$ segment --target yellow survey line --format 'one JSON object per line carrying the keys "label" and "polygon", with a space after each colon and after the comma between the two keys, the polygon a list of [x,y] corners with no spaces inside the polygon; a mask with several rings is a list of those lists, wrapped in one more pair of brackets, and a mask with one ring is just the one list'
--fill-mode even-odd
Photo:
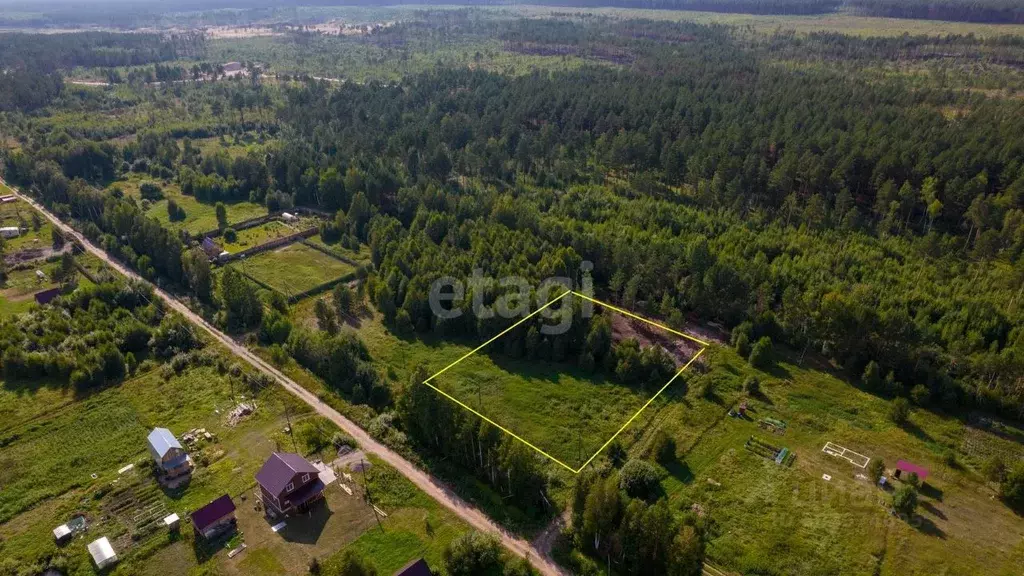
{"label": "yellow survey line", "polygon": [[517,327],[553,304],[571,293],[571,291],[568,291],[553,299],[533,312],[474,349],[467,353],[427,379],[423,383],[428,383],[468,357],[474,354],[513,329]]}
{"label": "yellow survey line", "polygon": [[572,291],[573,294],[584,299],[615,311],[637,320],[641,321],[697,343],[703,346],[709,346],[709,343],[655,322],[641,317],[626,310],[622,309],[580,293]]}
{"label": "yellow survey line", "polygon": [[425,384],[455,403],[481,418],[483,420],[492,425],[546,457],[570,471],[574,473],[580,472],[572,468],[558,459],[548,454],[539,448],[475,410],[427,381],[423,384]]}
{"label": "yellow survey line", "polygon": [[578,473],[581,471],[609,445],[620,434],[667,388],[707,349],[703,348],[694,355],[666,384],[650,399],[600,448],[581,466],[573,472]]}
{"label": "yellow survey line", "polygon": [[[536,310],[448,365],[422,382],[454,403],[463,408],[547,458],[573,473],[578,474],[606,448],[704,352],[709,344],[700,340],[606,303],[577,292],[569,290],[548,302]],[[700,344],[705,347],[700,350],[610,438],[579,468],[574,469],[518,435],[431,383],[430,382],[464,360],[473,355],[547,308],[570,294],[574,294],[592,302]]]}

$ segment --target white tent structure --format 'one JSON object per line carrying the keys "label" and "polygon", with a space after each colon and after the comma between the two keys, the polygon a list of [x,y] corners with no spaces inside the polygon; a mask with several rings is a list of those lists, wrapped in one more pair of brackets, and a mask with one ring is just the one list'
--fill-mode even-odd
{"label": "white tent structure", "polygon": [[93,542],[88,545],[88,550],[92,558],[98,569],[102,569],[112,565],[118,561],[117,556],[112,547],[107,537],[103,537]]}

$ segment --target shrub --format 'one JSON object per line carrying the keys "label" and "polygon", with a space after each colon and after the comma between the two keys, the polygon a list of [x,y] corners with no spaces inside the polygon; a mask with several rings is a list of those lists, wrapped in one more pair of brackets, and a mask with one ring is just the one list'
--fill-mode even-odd
{"label": "shrub", "polygon": [[871,479],[874,484],[877,484],[884,473],[885,467],[883,460],[876,458],[871,459],[867,468],[869,478]]}
{"label": "shrub", "polygon": [[916,472],[911,472],[903,477],[903,481],[908,485],[913,487],[916,489],[920,487],[920,479]]}
{"label": "shrub", "polygon": [[489,535],[478,532],[469,532],[452,541],[444,551],[443,556],[444,567],[447,573],[452,576],[474,576],[495,570],[500,566],[501,552],[500,544],[494,536]]}
{"label": "shrub", "polygon": [[1000,486],[1000,496],[1010,507],[1019,512],[1024,513],[1024,462],[1018,462],[1005,477]]}
{"label": "shrub", "polygon": [[237,241],[237,233],[235,229],[229,227],[224,229],[223,235],[226,242],[233,243]]}
{"label": "shrub", "polygon": [[906,423],[909,417],[910,411],[909,403],[905,398],[899,397],[894,399],[891,405],[889,414],[892,421],[898,425],[902,425]]}
{"label": "shrub", "polygon": [[675,441],[662,430],[659,429],[655,434],[652,441],[650,453],[657,462],[664,464],[670,462],[675,459],[676,446]]}
{"label": "shrub", "polygon": [[748,336],[745,334],[740,334],[735,338],[734,345],[736,350],[739,355],[743,357],[748,357],[750,353],[750,345]]}
{"label": "shrub", "polygon": [[910,394],[911,398],[916,405],[921,406],[926,404],[930,396],[930,392],[925,386],[918,384],[911,389]]}
{"label": "shrub", "polygon": [[760,384],[759,379],[755,376],[749,376],[745,381],[743,387],[745,392],[751,395],[756,395],[760,393]]}
{"label": "shrub", "polygon": [[905,485],[897,489],[892,496],[892,506],[895,511],[907,517],[912,517],[916,509],[918,502],[917,490],[913,486]]}
{"label": "shrub", "polygon": [[1001,482],[1005,479],[1007,470],[1004,462],[998,455],[994,455],[985,462],[982,468],[982,472],[989,481],[996,482]]}
{"label": "shrub", "polygon": [[759,339],[753,346],[750,353],[749,360],[750,364],[755,367],[761,369],[767,368],[771,365],[772,357],[772,342],[770,338],[766,336]]}
{"label": "shrub", "polygon": [[643,460],[631,460],[623,466],[620,472],[619,479],[619,487],[632,497],[643,498],[650,496],[659,480],[657,471],[651,463]]}
{"label": "shrub", "polygon": [[152,182],[144,182],[139,186],[140,196],[144,199],[152,201],[157,201],[163,198],[163,194],[161,188],[156,184]]}

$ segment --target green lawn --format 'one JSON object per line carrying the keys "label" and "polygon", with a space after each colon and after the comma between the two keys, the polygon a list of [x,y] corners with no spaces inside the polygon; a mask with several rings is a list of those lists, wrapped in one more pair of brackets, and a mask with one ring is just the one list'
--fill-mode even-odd
{"label": "green lawn", "polygon": [[330,281],[348,276],[356,272],[354,267],[314,249],[297,242],[269,252],[262,253],[231,264],[246,274],[288,296],[310,289]]}
{"label": "green lawn", "polygon": [[294,234],[297,230],[288,226],[277,220],[273,220],[263,224],[242,230],[237,231],[236,242],[227,242],[223,236],[216,240],[226,251],[234,253],[258,246],[274,239]]}

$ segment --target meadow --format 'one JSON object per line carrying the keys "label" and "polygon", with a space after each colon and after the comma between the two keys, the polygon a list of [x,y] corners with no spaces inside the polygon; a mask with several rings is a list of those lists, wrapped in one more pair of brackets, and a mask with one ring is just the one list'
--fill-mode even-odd
{"label": "meadow", "polygon": [[262,253],[232,265],[250,277],[289,297],[331,281],[344,278],[354,274],[356,268],[349,264],[336,259],[321,252],[297,242],[271,251]]}
{"label": "meadow", "polygon": [[[143,182],[153,182],[161,188],[163,199],[153,202],[143,203],[146,215],[155,218],[164,226],[187,231],[191,234],[199,234],[218,229],[215,204],[201,202],[191,196],[183,194],[176,182],[159,180],[136,174],[131,174],[112,183],[108,188],[117,187],[121,188],[125,195],[141,199],[139,187]],[[231,224],[266,215],[267,211],[265,207],[259,204],[244,201],[226,204],[228,221]],[[184,219],[172,221],[168,212],[167,205],[172,198],[186,213]]]}
{"label": "meadow", "polygon": [[[909,423],[900,427],[889,419],[889,401],[857,389],[834,375],[832,367],[822,364],[799,365],[787,356],[768,372],[756,371],[729,349],[715,345],[702,359],[703,366],[687,376],[688,386],[672,387],[650,406],[651,416],[622,436],[631,454],[644,454],[656,430],[664,431],[675,441],[677,460],[660,465],[662,492],[673,505],[710,515],[716,524],[707,550],[710,561],[740,573],[779,574],[934,574],[934,566],[945,566],[945,574],[1015,575],[1024,554],[1024,522],[995,497],[995,486],[986,482],[978,471],[984,453],[1001,450],[1007,458],[1024,458],[1024,447],[957,418],[921,409],[913,411]],[[911,524],[889,514],[890,492],[872,486],[859,466],[821,452],[826,442],[832,442],[872,458],[881,458],[891,470],[898,458],[909,460],[932,471],[921,494],[919,518]],[[743,447],[751,436],[797,453],[792,467],[779,466]],[[764,417],[787,422],[785,434],[775,434],[758,426]],[[744,394],[741,385],[749,375],[760,378],[761,394]],[[744,400],[748,405],[747,418],[732,418],[726,413]]]}
{"label": "meadow", "polygon": [[360,265],[366,266],[371,264],[372,260],[372,255],[369,247],[364,244],[360,244],[357,249],[346,248],[337,242],[331,243],[325,243],[321,235],[317,234],[304,241],[326,251],[327,251],[341,258],[349,259]]}

